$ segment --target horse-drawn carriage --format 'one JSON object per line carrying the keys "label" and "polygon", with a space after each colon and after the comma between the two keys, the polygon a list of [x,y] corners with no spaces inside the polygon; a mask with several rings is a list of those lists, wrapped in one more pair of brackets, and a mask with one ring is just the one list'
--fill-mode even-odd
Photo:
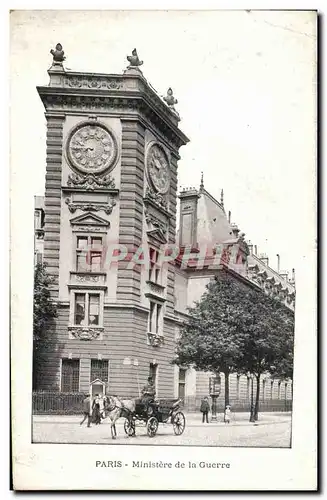
{"label": "horse-drawn carriage", "polygon": [[168,423],[172,424],[175,435],[180,435],[184,432],[185,426],[185,417],[182,411],[180,411],[180,404],[181,400],[161,399],[150,402],[146,405],[143,403],[137,403],[132,418],[126,419],[124,425],[125,433],[130,436],[135,436],[136,424],[140,422],[146,424],[147,435],[153,438],[156,434],[160,423]]}
{"label": "horse-drawn carriage", "polygon": [[108,396],[105,406],[104,416],[109,416],[111,423],[111,430],[112,438],[115,439],[116,435],[116,431],[115,422],[121,417],[125,418],[124,427],[125,433],[129,436],[135,436],[136,426],[141,423],[145,424],[148,436],[153,438],[156,434],[160,423],[168,423],[172,424],[175,435],[180,435],[184,432],[185,426],[185,417],[180,408],[181,399],[162,399],[145,402],[137,400],[122,400],[115,396]]}

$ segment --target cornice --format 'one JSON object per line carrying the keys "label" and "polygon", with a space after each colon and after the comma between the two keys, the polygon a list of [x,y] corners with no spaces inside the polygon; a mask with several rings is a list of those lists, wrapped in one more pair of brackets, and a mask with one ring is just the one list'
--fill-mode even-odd
{"label": "cornice", "polygon": [[143,114],[156,126],[161,130],[164,129],[164,133],[174,144],[178,148],[190,141],[185,134],[178,128],[178,117],[162,100],[150,86],[142,75],[109,75],[88,73],[66,72],[50,72],[50,86],[40,86],[36,88],[47,111],[75,111],[79,109],[86,111],[113,112],[121,113],[122,109],[135,110]]}

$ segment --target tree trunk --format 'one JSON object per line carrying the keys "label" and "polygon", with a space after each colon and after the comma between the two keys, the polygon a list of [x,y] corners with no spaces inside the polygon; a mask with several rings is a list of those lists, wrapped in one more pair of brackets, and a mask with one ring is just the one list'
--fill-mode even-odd
{"label": "tree trunk", "polygon": [[224,372],[225,380],[225,409],[228,404],[229,406],[229,370],[228,370]]}
{"label": "tree trunk", "polygon": [[257,383],[256,392],[256,396],[254,412],[254,420],[257,421],[258,419],[259,406],[260,390],[260,374],[256,376]]}
{"label": "tree trunk", "polygon": [[251,394],[250,411],[250,417],[249,421],[252,423],[256,422],[255,421],[255,413],[254,409],[255,409],[254,403],[253,386],[253,382],[254,380],[252,375],[251,380]]}

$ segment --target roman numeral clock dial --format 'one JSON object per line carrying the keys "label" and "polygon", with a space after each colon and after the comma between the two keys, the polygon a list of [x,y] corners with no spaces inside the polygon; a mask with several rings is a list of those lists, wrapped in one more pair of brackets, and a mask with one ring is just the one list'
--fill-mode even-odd
{"label": "roman numeral clock dial", "polygon": [[170,178],[169,174],[170,170],[169,166],[169,162],[165,152],[164,152],[163,148],[156,144],[153,144],[150,148],[147,155],[147,167],[148,175],[150,179],[152,186],[159,194],[164,194],[168,191]]}
{"label": "roman numeral clock dial", "polygon": [[100,173],[112,167],[116,161],[118,148],[116,140],[114,136],[104,125],[93,124],[82,124],[75,128],[72,132],[67,143],[67,156],[72,166],[85,173]]}

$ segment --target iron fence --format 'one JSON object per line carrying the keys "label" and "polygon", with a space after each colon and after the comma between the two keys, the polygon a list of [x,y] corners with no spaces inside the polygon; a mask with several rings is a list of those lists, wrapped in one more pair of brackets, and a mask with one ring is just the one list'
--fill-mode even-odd
{"label": "iron fence", "polygon": [[[274,399],[268,400],[259,401],[259,412],[287,412],[292,411],[292,400],[287,400],[285,399],[281,400]],[[234,412],[250,412],[250,407],[251,405],[250,400],[246,399],[242,400],[243,399],[234,400],[236,399],[230,399],[231,410]],[[183,401],[183,406],[185,411],[192,412],[199,411],[200,409],[202,398],[198,397],[186,397]],[[217,398],[217,412],[224,412],[225,404],[224,399]],[[209,402],[211,406],[211,401],[209,401]]]}
{"label": "iron fence", "polygon": [[[51,391],[38,391],[33,393],[33,414],[52,414],[56,415],[65,414],[69,414],[73,415],[82,413],[82,404],[85,397],[85,393],[77,392],[71,393],[67,393]],[[292,400],[264,400],[259,402],[259,412],[287,412],[292,411]],[[185,412],[195,412],[200,410],[201,401],[201,397],[187,397],[181,402]],[[235,400],[231,399],[230,404],[233,412],[250,412],[250,400]],[[224,412],[224,399],[217,398],[217,413]],[[127,399],[130,399],[130,396],[123,396]]]}
{"label": "iron fence", "polygon": [[32,406],[33,410],[33,414],[78,414],[82,413],[82,404],[85,397],[85,393],[65,393],[49,391],[38,391],[33,393],[32,397],[33,399]]}

